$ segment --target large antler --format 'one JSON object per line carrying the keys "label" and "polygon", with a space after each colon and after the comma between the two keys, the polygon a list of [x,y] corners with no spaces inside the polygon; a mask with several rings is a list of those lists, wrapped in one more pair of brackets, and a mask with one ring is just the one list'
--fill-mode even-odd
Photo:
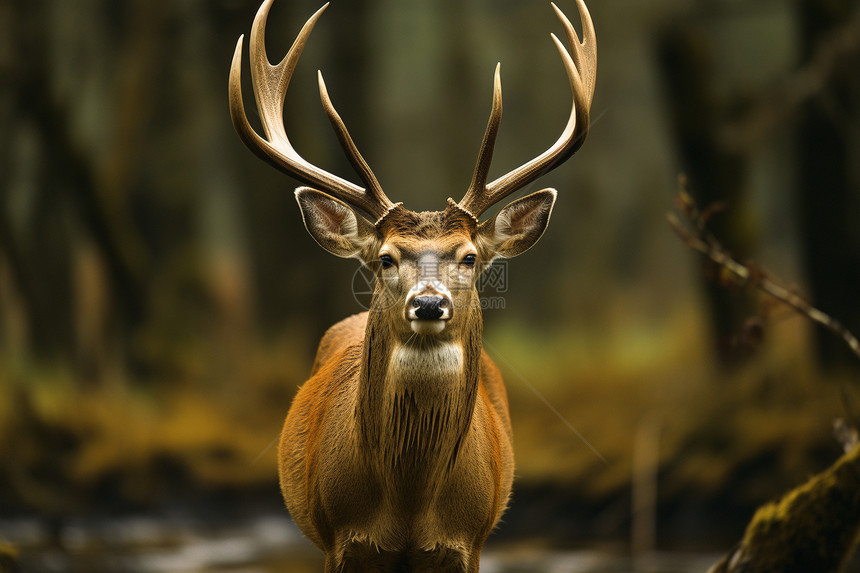
{"label": "large antler", "polygon": [[581,43],[569,20],[553,2],[552,6],[565,29],[568,41],[572,49],[572,56],[554,34],[551,35],[560,54],[567,72],[573,97],[572,110],[566,127],[556,142],[542,154],[523,165],[487,184],[486,182],[502,112],[500,66],[496,66],[492,110],[482,143],[471,184],[459,205],[477,217],[497,202],[563,163],[579,149],[584,141],[589,127],[589,113],[596,81],[596,37],[591,17],[583,0],[576,0],[583,30],[583,39]]}
{"label": "large antler", "polygon": [[340,143],[366,187],[361,187],[328,172],[308,162],[297,153],[288,139],[283,122],[283,104],[291,77],[313,27],[328,5],[327,3],[308,19],[289,51],[279,64],[272,66],[266,54],[264,37],[267,17],[273,0],[265,0],[257,13],[251,30],[249,46],[253,90],[266,138],[260,137],[249,123],[245,112],[241,86],[241,67],[243,36],[239,38],[233,57],[229,79],[229,98],[232,121],[242,140],[255,154],[276,167],[300,180],[348,203],[379,219],[393,206],[355,145],[344,124],[331,103],[320,72],[319,79],[320,94],[325,111],[334,128]]}

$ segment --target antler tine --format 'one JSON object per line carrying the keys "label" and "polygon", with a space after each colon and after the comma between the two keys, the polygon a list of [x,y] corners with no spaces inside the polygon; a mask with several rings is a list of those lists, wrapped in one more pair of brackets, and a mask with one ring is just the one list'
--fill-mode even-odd
{"label": "antler tine", "polygon": [[[327,3],[309,18],[283,60],[275,66],[270,63],[265,50],[265,31],[267,16],[274,0],[265,0],[258,11],[251,29],[249,45],[252,85],[266,139],[262,138],[251,126],[246,115],[241,89],[241,61],[244,36],[240,36],[233,57],[229,79],[229,96],[231,115],[234,126],[243,142],[258,156],[279,169],[310,185],[328,193],[366,212],[377,219],[383,216],[393,204],[385,195],[347,134],[349,145],[345,145],[353,165],[360,165],[359,174],[371,188],[370,193],[366,189],[330,173],[310,163],[298,154],[290,142],[285,130],[283,119],[283,104],[291,77],[313,27],[327,7]],[[336,130],[343,145],[343,138],[336,124]]]}
{"label": "antler tine", "polygon": [[485,191],[486,182],[490,167],[497,135],[503,111],[500,69],[501,64],[497,63],[494,75],[494,86],[491,112],[482,142],[472,180],[466,194],[460,203],[461,206],[474,204]]}
{"label": "antler tine", "polygon": [[338,139],[351,164],[367,187],[367,193],[374,204],[385,206],[384,214],[393,205],[382,189],[380,184],[354,143],[343,121],[331,102],[321,71],[318,71],[318,79],[320,95],[323,107],[334,129]]}
{"label": "antler tine", "polygon": [[[551,34],[567,72],[573,100],[570,117],[562,133],[554,144],[542,154],[479,189],[474,187],[483,183],[479,178],[479,170],[488,169],[497,127],[501,114],[501,103],[500,84],[498,87],[498,114],[496,110],[496,98],[494,93],[494,108],[485,136],[472,184],[459,205],[477,217],[497,202],[561,164],[574,154],[582,145],[588,132],[591,106],[596,80],[596,36],[590,15],[583,0],[576,0],[583,29],[583,38],[581,42],[569,20],[553,2],[552,6],[565,29],[567,38],[573,52],[573,57],[555,35]],[[482,171],[484,179],[487,174]]]}
{"label": "antler tine", "polygon": [[573,59],[576,69],[584,83],[586,105],[589,109],[593,99],[593,95],[596,83],[596,68],[597,50],[596,35],[593,23],[584,0],[576,0],[583,29],[583,39],[581,43],[573,26],[566,16],[555,3],[550,3],[564,26],[569,44],[573,49]]}

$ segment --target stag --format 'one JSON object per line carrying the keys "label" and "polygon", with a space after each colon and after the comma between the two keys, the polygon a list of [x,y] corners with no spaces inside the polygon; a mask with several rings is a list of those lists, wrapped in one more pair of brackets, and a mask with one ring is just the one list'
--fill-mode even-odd
{"label": "stag", "polygon": [[278,457],[281,489],[289,512],[304,534],[325,552],[325,571],[478,571],[481,548],[507,506],[513,479],[512,435],[505,388],[499,371],[482,347],[482,315],[475,283],[493,259],[518,256],[536,243],[548,225],[557,191],[544,188],[510,203],[494,216],[480,222],[481,215],[496,203],[563,163],[579,149],[587,134],[596,75],[596,37],[585,2],[576,0],[583,31],[582,42],[563,11],[552,5],[565,31],[571,52],[552,34],[568,76],[573,102],[570,117],[559,139],[544,153],[491,182],[486,182],[502,112],[500,66],[495,69],[492,107],[471,183],[459,203],[450,198],[442,211],[414,212],[388,199],[331,102],[321,72],[318,76],[321,101],[338,139],[363,185],[359,186],[311,164],[296,152],[286,133],[283,121],[284,98],[292,75],[309,35],[328,4],[310,17],[281,63],[272,66],[264,48],[264,31],[272,0],[264,0],[254,20],[249,45],[253,89],[265,139],[247,121],[241,86],[242,36],[238,39],[229,76],[229,99],[232,121],[241,139],[259,157],[307,185],[294,191],[306,229],[322,248],[339,257],[358,258],[376,277],[369,310],[333,325],[321,339],[309,380],[299,390],[289,410],[281,436]]}

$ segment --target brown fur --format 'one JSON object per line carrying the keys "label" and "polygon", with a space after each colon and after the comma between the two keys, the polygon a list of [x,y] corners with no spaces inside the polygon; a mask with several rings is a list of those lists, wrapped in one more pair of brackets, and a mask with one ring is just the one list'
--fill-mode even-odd
{"label": "brown fur", "polygon": [[[486,183],[502,110],[499,66],[496,70],[492,110],[472,180],[464,199],[437,212],[414,213],[389,200],[353,142],[319,78],[323,106],[364,187],[350,183],[302,160],[290,143],[283,125],[283,102],[289,80],[310,33],[325,6],[308,20],[282,63],[272,67],[265,53],[264,29],[272,0],[264,0],[254,20],[250,45],[254,91],[267,139],[254,132],[245,113],[241,85],[242,37],[237,44],[230,71],[229,92],[231,118],[242,140],[259,156],[310,186],[295,190],[305,226],[320,246],[337,256],[358,258],[377,274],[370,312],[351,317],[332,327],[321,341],[310,379],[300,388],[287,417],[279,449],[281,487],[289,510],[304,533],[326,552],[326,571],[477,571],[481,547],[507,505],[513,476],[511,432],[504,386],[497,368],[482,350],[482,318],[475,284],[479,275],[496,257],[515,257],[530,248],[545,231],[557,193],[547,188],[515,201],[479,225],[478,217],[496,203],[567,160],[585,140],[595,80],[596,44],[593,26],[583,0],[576,0],[584,31],[582,43],[568,19],[553,4],[574,54],[570,55],[556,38],[571,86],[574,105],[563,135],[546,152],[494,181]],[[356,208],[372,216],[375,224],[355,213]]]}
{"label": "brown fur", "polygon": [[[279,456],[281,487],[288,509],[303,532],[326,553],[326,571],[477,571],[481,547],[507,506],[513,477],[511,430],[505,390],[499,371],[481,347],[482,319],[473,285],[464,295],[452,320],[442,336],[407,335],[401,309],[380,304],[386,295],[378,283],[370,312],[354,315],[333,326],[321,340],[310,378],[300,389],[289,412],[282,435]],[[456,252],[458,245],[471,241],[478,230],[473,220],[456,208],[430,213],[414,213],[397,206],[378,226],[380,244],[391,244],[404,253],[432,248],[439,252]]]}

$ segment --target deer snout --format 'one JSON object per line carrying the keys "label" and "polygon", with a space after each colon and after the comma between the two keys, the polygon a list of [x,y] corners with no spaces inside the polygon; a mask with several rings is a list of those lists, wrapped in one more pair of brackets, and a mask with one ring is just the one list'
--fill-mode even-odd
{"label": "deer snout", "polygon": [[445,322],[453,317],[453,305],[450,293],[446,287],[437,281],[421,282],[410,293],[406,302],[406,317],[410,322],[413,331],[422,334],[435,334],[442,331],[445,327]]}
{"label": "deer snout", "polygon": [[430,296],[417,296],[412,299],[411,305],[416,319],[423,320],[431,320],[446,319],[450,318],[450,314],[449,310],[450,306],[448,299],[440,295],[434,295]]}

